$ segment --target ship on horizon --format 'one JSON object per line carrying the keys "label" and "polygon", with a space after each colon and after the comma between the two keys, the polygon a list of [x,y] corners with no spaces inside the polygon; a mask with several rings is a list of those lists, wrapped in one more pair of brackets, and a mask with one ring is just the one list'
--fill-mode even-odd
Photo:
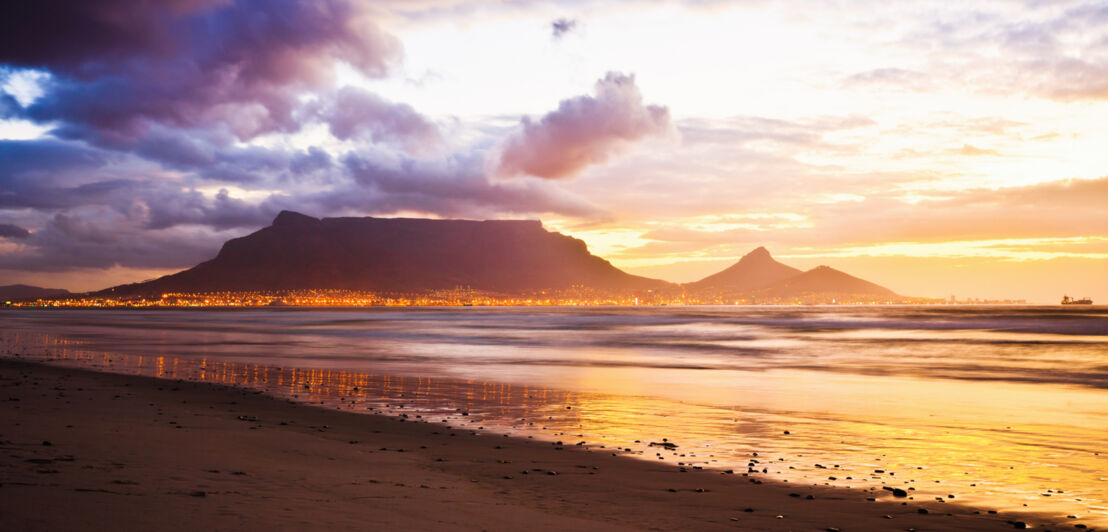
{"label": "ship on horizon", "polygon": [[1092,305],[1093,303],[1091,299],[1087,297],[1080,299],[1076,299],[1072,298],[1065,294],[1061,302],[1062,305]]}

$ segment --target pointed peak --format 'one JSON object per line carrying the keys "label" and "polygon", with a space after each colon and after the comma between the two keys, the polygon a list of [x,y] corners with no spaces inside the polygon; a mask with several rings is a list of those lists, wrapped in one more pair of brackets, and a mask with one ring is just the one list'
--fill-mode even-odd
{"label": "pointed peak", "polygon": [[319,223],[318,219],[299,213],[293,211],[283,210],[276,216],[272,224],[275,227],[286,227],[290,226],[303,225],[307,223]]}
{"label": "pointed peak", "polygon": [[772,259],[769,251],[764,247],[760,246],[743,256],[742,259]]}

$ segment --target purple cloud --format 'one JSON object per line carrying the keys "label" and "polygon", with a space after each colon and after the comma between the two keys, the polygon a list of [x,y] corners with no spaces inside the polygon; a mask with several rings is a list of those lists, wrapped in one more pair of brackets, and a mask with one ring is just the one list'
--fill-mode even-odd
{"label": "purple cloud", "polygon": [[[473,218],[500,217],[507,213],[527,214],[551,212],[574,217],[595,217],[601,214],[594,206],[548,182],[536,180],[491,181],[484,171],[484,152],[422,159],[370,148],[351,153],[338,160],[319,148],[293,152],[256,148],[217,152],[210,161],[185,180],[167,179],[137,157],[58,140],[23,141],[0,141],[0,209],[13,213],[12,226],[30,229],[21,249],[0,260],[0,267],[56,271],[93,267],[165,268],[190,266],[212,254],[221,241],[269,223],[280,210],[296,210],[322,215],[383,215],[414,211]],[[280,191],[249,202],[224,190],[213,193],[199,190],[195,183],[237,180],[244,187],[254,182],[246,177],[256,174],[259,186],[272,187],[282,180]]]}
{"label": "purple cloud", "polygon": [[343,162],[357,186],[313,198],[332,209],[358,207],[362,210],[386,213],[413,210],[438,213],[445,216],[476,217],[492,217],[506,213],[554,213],[579,217],[597,216],[602,213],[591,204],[548,183],[538,180],[522,180],[514,182],[491,182],[485,173],[483,155],[455,156],[434,160],[406,159],[381,160],[362,155],[348,155]]}
{"label": "purple cloud", "polygon": [[31,233],[25,228],[12,224],[0,223],[0,238],[19,239],[25,239],[29,237]]}
{"label": "purple cloud", "polygon": [[[0,76],[27,75],[34,78],[35,95],[0,93],[0,117],[29,120],[52,128],[48,137],[31,140],[0,140],[0,238],[19,238],[19,249],[0,258],[0,269],[65,270],[119,266],[130,268],[186,267],[211,255],[221,241],[266,224],[283,209],[330,215],[392,214],[411,211],[463,217],[495,217],[547,213],[594,218],[603,214],[594,206],[555,184],[538,179],[491,180],[484,140],[458,153],[443,153],[446,143],[436,123],[409,106],[354,87],[336,88],[336,64],[345,63],[369,77],[386,76],[400,57],[400,44],[373,24],[374,7],[351,0],[167,0],[158,2],[45,0],[8,7],[0,24]],[[539,123],[523,129],[507,159],[547,177],[604,161],[629,143],[670,126],[666,108],[643,105],[632,77],[612,74],[597,84],[597,94],[568,100]],[[296,133],[307,125],[326,125],[332,136],[351,145],[341,158],[320,147],[292,148],[282,142],[250,142],[263,135]],[[578,157],[568,167],[553,165],[524,150],[549,148]],[[585,119],[602,120],[598,133]]]}
{"label": "purple cloud", "polygon": [[27,270],[39,272],[61,272],[84,268],[107,268],[116,265],[137,268],[173,268],[196,262],[200,258],[212,255],[230,235],[196,227],[181,227],[170,230],[152,231],[128,221],[125,217],[110,211],[93,209],[71,214],[56,214],[42,227],[25,240],[26,252],[0,255],[0,270]]}
{"label": "purple cloud", "polygon": [[500,156],[497,172],[500,176],[527,175],[551,179],[561,178],[578,174],[590,165],[603,163],[632,143],[647,136],[663,134],[672,127],[668,109],[662,106],[644,105],[633,75],[611,72],[595,84],[595,96],[580,96],[562,101],[557,110],[547,113],[536,123],[526,117],[522,119],[521,130],[508,139]]}
{"label": "purple cloud", "polygon": [[442,138],[436,125],[406,104],[395,104],[367,91],[353,87],[344,87],[315,103],[310,112],[327,124],[332,135],[341,140],[363,139],[378,143],[389,143],[397,145],[410,153],[429,153],[442,144]]}
{"label": "purple cloud", "polygon": [[368,76],[381,77],[400,56],[400,44],[391,36],[379,30],[357,4],[343,0],[304,2],[293,0],[239,0],[232,2],[131,2],[123,0],[98,0],[73,3],[55,0],[9,5],[0,26],[0,63],[17,68],[43,69],[52,75],[44,84],[46,94],[23,110],[26,116],[39,122],[58,121],[57,135],[103,143],[129,143],[145,135],[153,123],[176,128],[224,127],[242,141],[271,131],[295,131],[300,127],[294,116],[301,93],[333,83],[335,61],[344,61]]}
{"label": "purple cloud", "polygon": [[576,28],[578,24],[577,20],[565,18],[559,18],[551,22],[552,37],[557,40],[561,38]]}

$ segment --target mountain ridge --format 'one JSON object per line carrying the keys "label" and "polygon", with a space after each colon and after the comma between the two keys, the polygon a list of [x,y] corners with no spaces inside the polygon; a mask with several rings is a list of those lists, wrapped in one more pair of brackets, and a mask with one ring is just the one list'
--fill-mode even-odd
{"label": "mountain ridge", "polygon": [[669,282],[631,275],[590,253],[583,241],[559,233],[546,231],[539,220],[445,220],[410,218],[316,218],[292,211],[281,211],[272,224],[253,233],[227,241],[214,258],[180,272],[149,281],[110,288],[97,294],[127,295],[172,292],[327,289],[409,292],[465,287],[493,292],[514,293],[547,290],[562,290],[577,286],[604,291],[658,290],[676,287]]}
{"label": "mountain ridge", "polygon": [[760,246],[743,256],[735,264],[716,273],[694,282],[685,285],[686,289],[695,292],[720,291],[742,292],[760,288],[802,273],[801,270],[785,265],[773,259],[768,250]]}
{"label": "mountain ridge", "polygon": [[758,247],[745,255],[737,262],[721,271],[694,282],[683,285],[690,294],[695,297],[735,300],[739,299],[792,301],[801,300],[815,300],[833,302],[842,299],[894,300],[904,298],[887,288],[824,265],[804,271],[786,265],[775,260],[766,248]]}
{"label": "mountain ridge", "polygon": [[464,289],[502,295],[560,293],[562,297],[589,299],[602,294],[642,297],[648,302],[705,303],[764,303],[889,302],[906,299],[886,288],[823,265],[804,271],[777,261],[764,246],[755,248],[732,265],[700,280],[680,285],[630,274],[588,251],[585,241],[547,230],[539,220],[478,220],[354,217],[318,218],[292,211],[280,211],[271,224],[245,236],[226,241],[214,258],[184,270],[149,281],[104,289],[92,295],[115,297],[221,292],[268,292],[306,290],[347,290],[409,295],[444,290]]}
{"label": "mountain ridge", "polygon": [[13,285],[0,286],[0,301],[43,298],[64,296],[71,294],[68,290],[57,288],[46,288],[22,284],[11,284]]}

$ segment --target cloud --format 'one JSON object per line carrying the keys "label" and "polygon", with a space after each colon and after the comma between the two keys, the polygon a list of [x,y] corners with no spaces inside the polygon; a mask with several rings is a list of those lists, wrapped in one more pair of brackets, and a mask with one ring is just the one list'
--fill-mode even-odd
{"label": "cloud", "polygon": [[955,151],[957,154],[967,156],[1001,156],[998,151],[991,149],[985,149],[973,146],[969,144],[964,144],[961,148]]}
{"label": "cloud", "polygon": [[[44,139],[21,141],[0,141],[0,209],[33,209],[40,212],[67,211],[92,206],[109,208],[140,228],[159,229],[185,224],[202,224],[220,229],[255,226],[266,222],[270,215],[269,211],[220,193],[210,198],[183,181],[168,178],[137,158],[96,149],[77,143]],[[311,152],[295,154],[275,152],[268,154],[286,166],[297,164],[306,167],[320,163],[311,159],[319,155]],[[247,164],[239,161],[231,163],[242,166]]]}
{"label": "cloud", "polygon": [[577,19],[559,18],[554,20],[550,24],[552,33],[552,37],[556,40],[560,39],[575,29],[578,24]]}
{"label": "cloud", "polygon": [[1108,234],[1108,217],[1103,216],[1103,200],[1108,197],[1108,176],[1096,179],[1063,180],[1027,186],[992,189],[981,188],[947,192],[912,204],[896,196],[897,192],[887,190],[853,202],[818,204],[804,202],[796,206],[802,214],[769,214],[756,218],[722,219],[721,229],[698,226],[704,223],[703,217],[675,218],[653,224],[638,238],[647,241],[642,245],[621,250],[615,255],[623,260],[653,259],[678,260],[709,257],[734,258],[754,247],[764,245],[776,250],[793,250],[814,255],[833,253],[850,248],[849,254],[864,254],[866,249],[897,250],[899,244],[913,243],[903,249],[926,248],[936,253],[957,252],[957,242],[1051,239],[1064,239],[1054,247],[1037,244],[1034,251],[1060,255],[1070,252],[1090,252],[1089,246],[1081,243],[1085,238]]}
{"label": "cloud", "polygon": [[354,87],[343,87],[315,104],[310,112],[328,124],[331,134],[341,140],[361,139],[379,143],[394,143],[410,153],[430,153],[442,146],[443,140],[435,124],[408,105],[389,102],[370,92]]}
{"label": "cloud", "polygon": [[119,214],[106,209],[85,209],[78,213],[57,214],[42,228],[23,241],[26,251],[0,255],[0,270],[28,270],[40,272],[59,272],[85,268],[107,268],[119,265],[135,268],[174,268],[197,261],[197,257],[212,257],[229,235],[198,227],[182,227],[169,230],[151,231]]}
{"label": "cloud", "polygon": [[1059,101],[1108,99],[1108,39],[1104,39],[1102,29],[1108,21],[1108,9],[1103,2],[1077,0],[1038,5],[1000,4],[955,9],[940,17],[928,12],[904,13],[908,28],[892,46],[911,52],[917,63],[913,68],[882,68],[861,72],[845,79],[847,87],[869,84],[885,89],[892,88],[921,91],[957,85],[971,92],[988,95],[1022,94]]}
{"label": "cloud", "polygon": [[863,71],[849,76],[843,80],[843,85],[848,88],[867,86],[874,86],[884,89],[900,89],[910,91],[927,91],[935,86],[934,77],[920,71],[891,67]]}
{"label": "cloud", "polygon": [[811,210],[812,230],[796,232],[792,237],[809,245],[823,246],[830,235],[838,245],[890,242],[935,242],[1008,238],[1050,238],[1108,234],[1108,217],[1103,216],[1103,201],[1108,195],[1108,176],[1096,179],[1062,180],[1033,185],[995,189],[982,188],[948,192],[916,203],[907,203],[889,195],[873,196],[855,204],[833,204]]}
{"label": "cloud", "polygon": [[[79,142],[44,139],[21,141],[0,141],[0,209],[8,212],[12,228],[29,228],[28,235],[0,261],[0,269],[24,268],[39,271],[66,271],[83,268],[184,268],[209,258],[220,242],[269,224],[280,210],[298,210],[322,216],[415,213],[482,219],[550,212],[569,217],[600,217],[603,211],[552,183],[536,179],[501,181],[490,179],[484,167],[485,151],[417,158],[369,144],[337,159],[322,149],[288,150],[254,147],[217,151],[194,160],[181,156],[182,169],[196,165],[191,173],[165,172],[139,157],[91,147]],[[263,191],[217,185],[229,181],[262,187]],[[0,236],[17,238],[23,234],[14,229]]]}
{"label": "cloud", "polygon": [[446,216],[477,217],[494,217],[505,214],[553,213],[576,217],[601,216],[602,212],[588,202],[549,183],[538,180],[497,181],[489,179],[484,170],[484,155],[480,153],[466,156],[454,155],[432,160],[403,157],[385,158],[354,154],[347,156],[342,162],[358,186],[316,196],[312,199],[328,209],[355,208],[362,211],[383,213],[409,211],[431,212]]}
{"label": "cloud", "polygon": [[12,96],[4,92],[0,92],[0,119],[5,119],[18,116],[21,110],[21,106],[14,96]]}
{"label": "cloud", "polygon": [[633,75],[611,72],[595,83],[595,96],[580,96],[562,101],[557,109],[546,114],[536,123],[526,117],[521,120],[521,129],[509,138],[502,149],[496,171],[499,176],[528,175],[550,179],[562,178],[578,174],[590,165],[602,164],[634,142],[648,136],[666,134],[672,127],[668,108],[655,105],[644,105]]}
{"label": "cloud", "polygon": [[25,239],[29,237],[31,233],[26,229],[13,224],[0,223],[0,238],[19,239]]}
{"label": "cloud", "polygon": [[110,157],[102,151],[75,143],[60,141],[52,139],[30,140],[0,140],[0,183],[5,185],[0,191],[0,199],[11,194],[9,187],[17,180],[24,179],[39,182],[49,182],[57,180],[58,176],[77,169],[87,172],[91,169],[96,169],[108,164]]}
{"label": "cloud", "polygon": [[829,116],[800,121],[793,121],[755,116],[734,116],[729,118],[711,120],[697,119],[684,119],[676,123],[684,143],[697,144],[741,145],[756,142],[770,141],[775,143],[814,148],[818,147],[831,148],[831,144],[824,141],[826,134],[876,125],[873,120],[862,116]]}
{"label": "cloud", "polygon": [[155,124],[178,128],[225,128],[242,141],[273,131],[295,131],[300,127],[294,116],[302,92],[332,84],[335,61],[343,61],[370,77],[384,76],[401,53],[397,39],[379,30],[359,4],[341,0],[306,2],[294,0],[269,0],[146,2],[137,3],[123,0],[97,0],[74,3],[56,0],[8,5],[0,29],[0,63],[16,68],[45,70],[51,75],[42,84],[45,93],[22,111],[26,117],[40,122],[58,121],[56,135],[107,144],[131,143]]}

